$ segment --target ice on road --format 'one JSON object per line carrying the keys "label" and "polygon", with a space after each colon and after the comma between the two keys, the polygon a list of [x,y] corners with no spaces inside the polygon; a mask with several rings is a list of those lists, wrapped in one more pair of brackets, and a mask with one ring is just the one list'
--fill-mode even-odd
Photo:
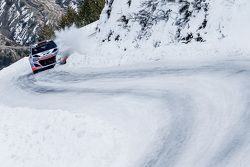
{"label": "ice on road", "polygon": [[249,58],[236,59],[232,58],[218,61],[198,62],[191,62],[180,64],[171,63],[150,65],[100,69],[65,69],[60,67],[34,75],[31,74],[27,60],[22,60],[10,67],[0,72],[0,164],[5,167],[18,167],[22,166],[29,167],[78,167],[82,166],[93,167],[217,167],[248,167],[250,162],[250,94],[249,90],[250,73]]}

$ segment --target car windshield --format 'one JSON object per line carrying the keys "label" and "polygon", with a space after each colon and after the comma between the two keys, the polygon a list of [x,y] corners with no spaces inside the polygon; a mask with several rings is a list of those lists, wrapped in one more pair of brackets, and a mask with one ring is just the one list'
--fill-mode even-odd
{"label": "car windshield", "polygon": [[43,52],[47,50],[53,49],[53,48],[57,47],[55,43],[52,41],[51,41],[47,43],[39,46],[40,45],[36,46],[38,47],[32,48],[32,53],[33,55],[38,53]]}

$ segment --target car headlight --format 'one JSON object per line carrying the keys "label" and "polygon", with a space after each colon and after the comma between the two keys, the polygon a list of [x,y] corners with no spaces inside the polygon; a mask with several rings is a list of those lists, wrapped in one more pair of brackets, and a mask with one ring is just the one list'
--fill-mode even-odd
{"label": "car headlight", "polygon": [[58,51],[58,49],[55,49],[51,52],[54,53]]}

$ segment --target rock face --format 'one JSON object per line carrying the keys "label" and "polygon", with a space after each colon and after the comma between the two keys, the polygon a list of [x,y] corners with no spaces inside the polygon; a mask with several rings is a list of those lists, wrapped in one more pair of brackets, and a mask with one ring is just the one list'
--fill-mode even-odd
{"label": "rock face", "polygon": [[0,0],[0,33],[1,33],[8,38],[22,45],[27,44],[34,42],[37,36],[37,31],[42,24],[50,22],[52,23],[60,17],[66,7],[70,5],[74,6],[77,2],[73,0],[14,0]]}
{"label": "rock face", "polygon": [[[8,65],[24,56],[25,54],[26,47],[16,47],[17,45],[21,46],[28,45],[35,42],[38,36],[37,35],[40,27],[46,23],[54,23],[63,13],[68,6],[75,8],[79,0],[0,0],[0,69]],[[9,47],[13,45],[15,47]]]}

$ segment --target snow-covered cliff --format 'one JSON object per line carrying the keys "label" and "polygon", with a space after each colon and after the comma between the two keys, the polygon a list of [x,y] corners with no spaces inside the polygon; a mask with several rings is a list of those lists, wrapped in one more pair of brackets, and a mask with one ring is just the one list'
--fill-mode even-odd
{"label": "snow-covered cliff", "polygon": [[[97,28],[96,45],[91,53],[88,47],[84,47],[89,45],[84,35],[77,41],[82,41],[82,51],[81,55],[87,55],[82,53],[88,53],[84,65],[95,64],[112,65],[116,65],[139,62],[143,61],[147,62],[163,60],[172,57],[182,57],[212,55],[223,55],[240,51],[249,51],[248,42],[248,37],[250,26],[248,20],[250,20],[250,3],[246,0],[233,1],[231,0],[139,0],[108,0],[102,13]],[[69,41],[76,41],[75,38]],[[75,45],[71,43],[66,45]],[[74,34],[73,28],[71,33]],[[99,63],[100,60],[104,63]]]}
{"label": "snow-covered cliff", "polygon": [[[102,14],[99,27],[100,35],[103,42],[113,41],[117,41],[117,43],[123,43],[123,41],[128,41],[136,46],[142,41],[149,40],[154,47],[176,43],[188,43],[193,41],[200,42],[211,41],[215,39],[222,39],[230,35],[235,31],[230,31],[231,26],[242,26],[244,28],[248,24],[246,15],[242,15],[243,12],[248,13],[249,6],[246,0],[235,1],[229,0],[149,0],[108,0],[105,8]],[[237,16],[241,16],[236,19]]]}

